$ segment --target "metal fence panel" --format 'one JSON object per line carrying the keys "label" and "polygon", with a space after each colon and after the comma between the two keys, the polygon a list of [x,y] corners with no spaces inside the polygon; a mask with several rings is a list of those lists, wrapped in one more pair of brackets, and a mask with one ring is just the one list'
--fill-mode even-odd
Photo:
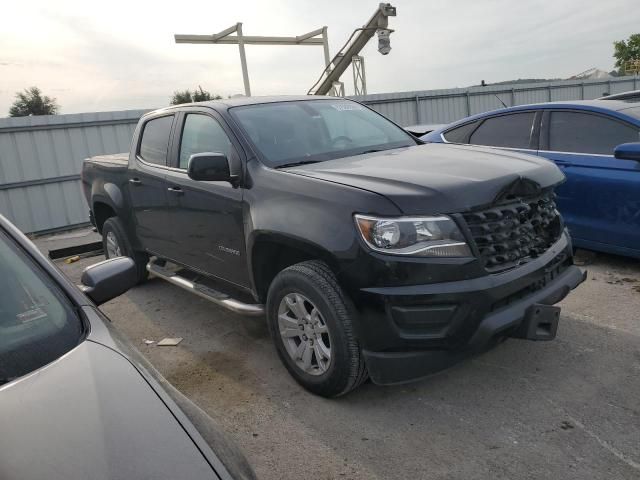
{"label": "metal fence panel", "polygon": [[640,80],[636,79],[625,79],[615,82],[611,82],[609,94],[619,93],[640,88]]}
{"label": "metal fence panel", "polygon": [[38,232],[59,229],[88,222],[88,209],[83,195],[79,178],[83,159],[89,156],[124,152],[129,150],[133,130],[144,110],[101,112],[51,116],[10,118],[0,119],[0,213],[6,216],[25,232]]}
{"label": "metal fence panel", "polygon": [[597,98],[602,96],[608,92],[608,85],[604,84],[597,83],[592,85],[584,85],[584,94],[585,98],[590,99]]}
{"label": "metal fence panel", "polygon": [[549,94],[550,90],[547,88],[539,88],[541,89],[516,91],[515,94],[515,105],[519,105],[536,103],[545,102],[549,101]]}
{"label": "metal fence panel", "polygon": [[572,100],[581,99],[582,95],[582,90],[581,86],[565,86],[567,87],[558,86],[558,87],[551,89],[551,101],[568,101]]}
{"label": "metal fence panel", "polygon": [[460,96],[456,97],[432,98],[425,100],[418,100],[420,105],[420,117],[416,123],[419,124],[427,124],[448,123],[468,115],[467,108],[466,98]]}
{"label": "metal fence panel", "polygon": [[401,92],[350,97],[364,103],[403,126],[418,124],[448,123],[470,115],[501,108],[505,105],[509,106],[552,101],[563,101],[598,98],[607,93],[617,93],[630,90],[640,89],[640,80],[637,75],[605,79],[581,80],[569,80],[539,83],[494,85],[483,87],[472,87],[464,89],[453,89]]}

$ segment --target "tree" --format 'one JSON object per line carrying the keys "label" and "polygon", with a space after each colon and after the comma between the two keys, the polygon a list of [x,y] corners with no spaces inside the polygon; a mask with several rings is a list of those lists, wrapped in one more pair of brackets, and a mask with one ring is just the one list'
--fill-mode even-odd
{"label": "tree", "polygon": [[9,116],[14,117],[18,117],[36,115],[55,115],[59,109],[55,98],[51,98],[47,96],[43,96],[41,90],[37,87],[33,86],[24,90],[23,92],[17,92],[15,100],[9,111]]}
{"label": "tree", "polygon": [[191,103],[192,101],[192,95],[190,90],[186,90],[182,91],[175,91],[171,100],[171,105],[177,105],[187,103]]}
{"label": "tree", "polygon": [[636,60],[640,61],[640,32],[632,35],[626,40],[616,41],[614,43],[614,58],[616,58],[615,66],[619,68],[619,74],[625,74],[625,64],[632,60]]}
{"label": "tree", "polygon": [[223,98],[219,95],[212,95],[210,92],[203,90],[201,86],[197,86],[199,87],[192,92],[189,90],[175,91],[171,100],[171,105],[177,105],[186,103],[199,102],[213,100],[218,100]]}

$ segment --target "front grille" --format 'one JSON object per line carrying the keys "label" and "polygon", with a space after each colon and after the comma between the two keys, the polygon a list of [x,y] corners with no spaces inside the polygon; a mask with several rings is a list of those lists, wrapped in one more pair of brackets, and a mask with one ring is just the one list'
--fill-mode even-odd
{"label": "front grille", "polygon": [[562,234],[562,223],[556,208],[553,191],[548,191],[535,197],[519,198],[490,208],[463,214],[465,220],[487,271],[494,273],[510,269],[527,262],[545,252]]}

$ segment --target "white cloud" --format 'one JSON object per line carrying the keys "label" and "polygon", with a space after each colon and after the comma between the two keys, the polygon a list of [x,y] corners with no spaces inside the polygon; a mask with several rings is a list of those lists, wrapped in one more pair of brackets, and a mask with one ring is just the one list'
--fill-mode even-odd
{"label": "white cloud", "polygon": [[[184,0],[178,3],[123,0],[96,3],[76,0],[58,1],[35,0],[3,6],[3,27],[0,36],[0,115],[7,111],[16,91],[35,84],[47,94],[56,97],[65,113],[101,110],[158,107],[166,104],[174,90],[198,86],[226,96],[244,91],[236,45],[176,45],[173,40],[173,33],[215,33],[241,20],[247,35],[298,35],[327,24],[332,53],[338,49],[353,30],[368,19],[378,2],[329,0],[321,3],[307,0],[239,1]],[[640,15],[636,0],[619,0],[612,2],[567,0],[562,2],[491,0],[465,0],[445,1],[397,0],[398,16],[390,20],[393,50],[386,58],[377,53],[375,40],[364,49],[369,93],[465,86],[484,80],[491,81],[538,77],[566,77],[591,67],[612,69],[612,42],[638,32]],[[323,55],[321,47],[281,47],[246,46],[253,94],[305,93],[322,70]],[[351,91],[351,72],[342,77]]]}

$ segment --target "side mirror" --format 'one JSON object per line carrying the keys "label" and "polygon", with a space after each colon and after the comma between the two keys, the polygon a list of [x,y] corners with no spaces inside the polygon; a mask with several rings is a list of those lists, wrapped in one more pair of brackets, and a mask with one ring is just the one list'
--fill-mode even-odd
{"label": "side mirror", "polygon": [[131,258],[125,257],[115,257],[117,258],[108,259],[88,267],[84,271],[81,278],[81,289],[92,301],[98,305],[102,304],[124,293],[137,283],[137,275],[135,263]]}
{"label": "side mirror", "polygon": [[614,154],[615,158],[621,159],[632,160],[640,161],[640,142],[635,142],[631,143],[626,143],[618,145],[614,150]]}
{"label": "side mirror", "polygon": [[192,155],[189,160],[187,172],[189,177],[194,180],[201,181],[226,181],[234,184],[238,177],[231,174],[229,161],[225,154],[208,152],[206,153],[200,153]]}

